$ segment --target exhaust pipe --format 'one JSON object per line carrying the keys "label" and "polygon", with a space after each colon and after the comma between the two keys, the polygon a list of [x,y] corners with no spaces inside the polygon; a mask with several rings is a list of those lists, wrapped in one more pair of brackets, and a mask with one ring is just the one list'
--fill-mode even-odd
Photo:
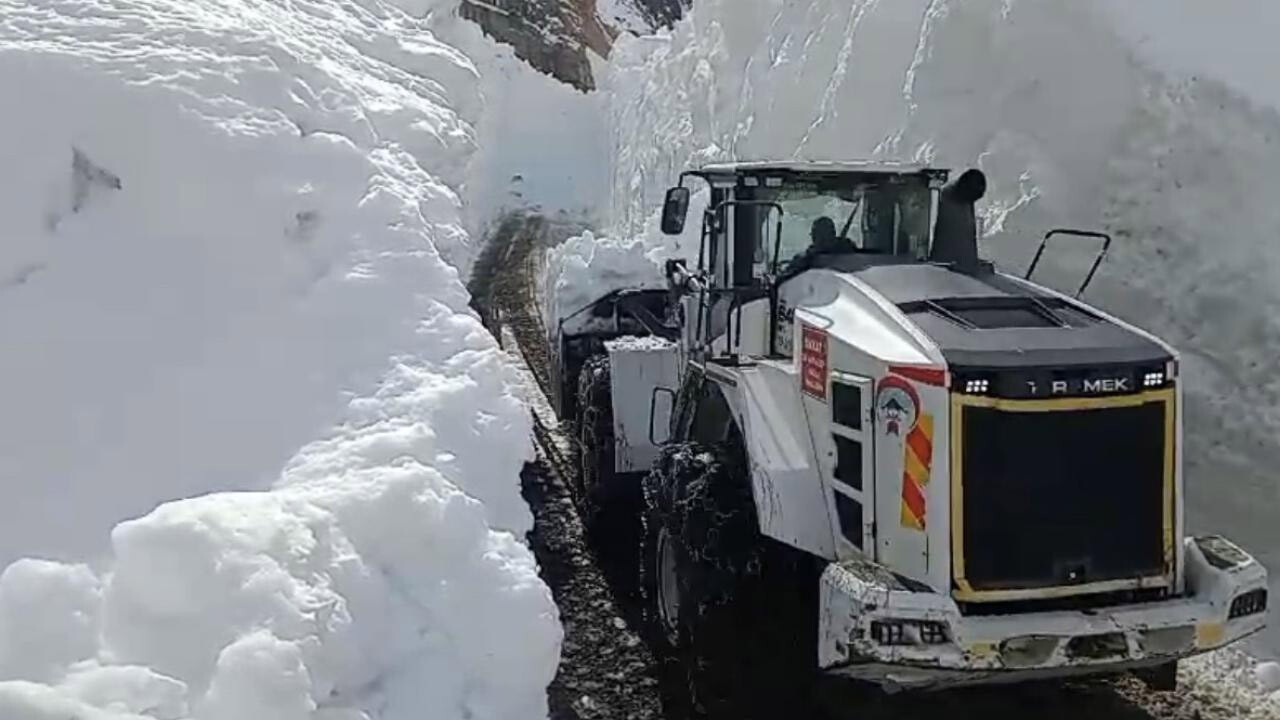
{"label": "exhaust pipe", "polygon": [[930,254],[930,262],[950,264],[962,272],[975,272],[979,265],[977,246],[976,202],[984,197],[987,189],[987,178],[979,169],[969,169],[943,188],[940,194],[934,241]]}

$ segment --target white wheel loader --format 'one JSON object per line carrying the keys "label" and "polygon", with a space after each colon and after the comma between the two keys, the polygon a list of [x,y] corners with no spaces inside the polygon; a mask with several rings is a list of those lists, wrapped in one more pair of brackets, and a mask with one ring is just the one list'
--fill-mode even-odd
{"label": "white wheel loader", "polygon": [[[1136,671],[1157,687],[1170,687],[1178,660],[1238,641],[1265,627],[1267,572],[1248,553],[1220,536],[1184,537],[1181,387],[1177,352],[1154,336],[1068,296],[1028,281],[999,271],[978,257],[974,205],[985,193],[986,179],[974,169],[948,184],[948,171],[921,167],[789,162],[715,165],[684,173],[663,207],[663,231],[682,233],[693,181],[711,187],[697,261],[667,261],[668,291],[618,291],[560,322],[551,348],[557,410],[577,422],[583,467],[580,491],[598,533],[641,547],[637,578],[653,645],[688,673],[704,706],[732,696],[785,701],[792,680],[823,672],[866,681],[893,691]],[[1058,230],[1045,237],[1035,262],[1055,238],[1082,238],[1101,246],[1080,290],[1087,288],[1111,241],[1105,234]]]}

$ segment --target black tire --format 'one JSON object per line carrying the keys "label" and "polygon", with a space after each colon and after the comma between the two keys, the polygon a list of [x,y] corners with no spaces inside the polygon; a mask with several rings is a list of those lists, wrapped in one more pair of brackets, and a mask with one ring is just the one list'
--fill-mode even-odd
{"label": "black tire", "polygon": [[635,548],[640,532],[639,508],[641,475],[616,473],[615,468],[615,450],[610,365],[606,354],[589,357],[579,375],[579,414],[578,423],[580,464],[579,509],[587,532],[607,574],[614,583],[618,592],[629,597],[635,594]]}
{"label": "black tire", "polygon": [[1136,671],[1133,673],[1147,685],[1149,689],[1159,692],[1175,692],[1178,688],[1177,672],[1179,663],[1175,660],[1161,665]]}
{"label": "black tire", "polygon": [[[712,717],[778,718],[793,715],[807,700],[810,683],[816,675],[818,560],[768,539],[760,533],[741,443],[737,440],[711,448],[688,442],[666,448],[646,481],[641,583],[646,631],[655,653],[667,662],[683,666],[692,699],[699,710]],[[681,599],[674,614],[664,610],[662,555],[664,535],[669,546],[665,556],[674,558],[675,584]]]}
{"label": "black tire", "polygon": [[610,365],[607,355],[595,355],[585,361],[578,377],[578,413],[577,424],[579,455],[579,476],[578,499],[585,524],[590,528],[595,526],[601,509],[602,489],[613,484],[615,461]]}

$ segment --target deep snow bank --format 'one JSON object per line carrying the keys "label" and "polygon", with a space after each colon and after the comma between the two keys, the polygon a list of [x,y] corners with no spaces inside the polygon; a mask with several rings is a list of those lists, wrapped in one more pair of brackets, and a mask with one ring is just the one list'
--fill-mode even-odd
{"label": "deep snow bank", "polygon": [[[518,490],[518,470],[530,453],[529,428],[517,375],[468,308],[462,279],[477,248],[466,232],[459,192],[477,148],[483,70],[442,38],[478,36],[454,17],[450,1],[408,2],[416,17],[382,0],[230,0],[198,4],[181,0],[0,0],[0,235],[0,397],[0,566],[22,555],[90,561],[91,567],[23,559],[0,575],[0,682],[0,715],[7,719],[128,717],[263,720],[438,717],[525,718],[545,715],[545,687],[555,671],[560,634],[554,605],[519,537],[532,523]],[[112,525],[133,516],[110,532],[112,560],[98,563]],[[254,490],[210,495],[153,506],[213,490]]]}
{"label": "deep snow bank", "polygon": [[[984,168],[992,184],[984,205],[986,253],[1012,269],[1024,267],[1044,229],[1060,226],[1107,227],[1117,236],[1117,246],[1090,293],[1090,299],[1161,334],[1185,351],[1188,395],[1188,496],[1190,529],[1227,532],[1280,572],[1280,550],[1272,522],[1280,497],[1273,470],[1280,465],[1280,383],[1270,360],[1280,346],[1280,245],[1280,210],[1273,199],[1275,167],[1280,166],[1280,118],[1256,69],[1273,66],[1278,54],[1265,29],[1277,11],[1264,1],[1232,3],[1221,11],[1193,2],[1020,2],[1016,0],[815,0],[811,2],[701,0],[668,36],[619,39],[611,72],[600,79],[608,94],[613,149],[611,221],[605,233],[568,242],[548,258],[548,324],[617,285],[661,283],[655,259],[696,254],[687,237],[673,242],[657,234],[656,216],[662,192],[682,169],[711,160],[880,157]],[[1084,253],[1064,252],[1050,259],[1041,280],[1073,289],[1087,266]],[[1270,654],[1280,650],[1280,629],[1274,628],[1258,648]]]}
{"label": "deep snow bank", "polygon": [[608,204],[607,132],[602,94],[584,93],[549,76],[541,74],[517,58],[508,46],[492,44],[476,34],[463,46],[468,56],[486,68],[479,86],[486,108],[477,125],[477,134],[488,141],[480,145],[470,167],[463,199],[469,227],[474,237],[481,237],[509,211],[530,209],[574,221],[596,221],[599,210]]}

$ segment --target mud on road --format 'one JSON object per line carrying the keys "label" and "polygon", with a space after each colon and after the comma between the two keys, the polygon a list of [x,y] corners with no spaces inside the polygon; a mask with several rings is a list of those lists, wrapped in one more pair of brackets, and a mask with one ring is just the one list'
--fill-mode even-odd
{"label": "mud on road", "polygon": [[[512,213],[496,226],[475,266],[469,287],[475,309],[498,340],[526,368],[530,381],[538,457],[521,475],[523,494],[536,519],[528,540],[560,610],[565,636],[559,672],[547,691],[552,720],[687,720],[688,693],[659,669],[642,640],[633,591],[618,569],[629,565],[594,546],[584,530],[574,498],[577,459],[572,430],[555,419],[545,399],[549,389],[549,355],[536,292],[543,251],[582,228],[549,220],[535,213]],[[1131,677],[1073,683],[1048,682],[1016,686],[891,696],[843,681],[822,681],[808,707],[796,707],[790,718],[808,720],[874,720],[1034,718],[1048,720],[1280,720],[1280,703],[1270,703],[1250,687],[1250,659],[1238,653],[1229,652],[1183,664],[1178,692],[1155,692]]]}

